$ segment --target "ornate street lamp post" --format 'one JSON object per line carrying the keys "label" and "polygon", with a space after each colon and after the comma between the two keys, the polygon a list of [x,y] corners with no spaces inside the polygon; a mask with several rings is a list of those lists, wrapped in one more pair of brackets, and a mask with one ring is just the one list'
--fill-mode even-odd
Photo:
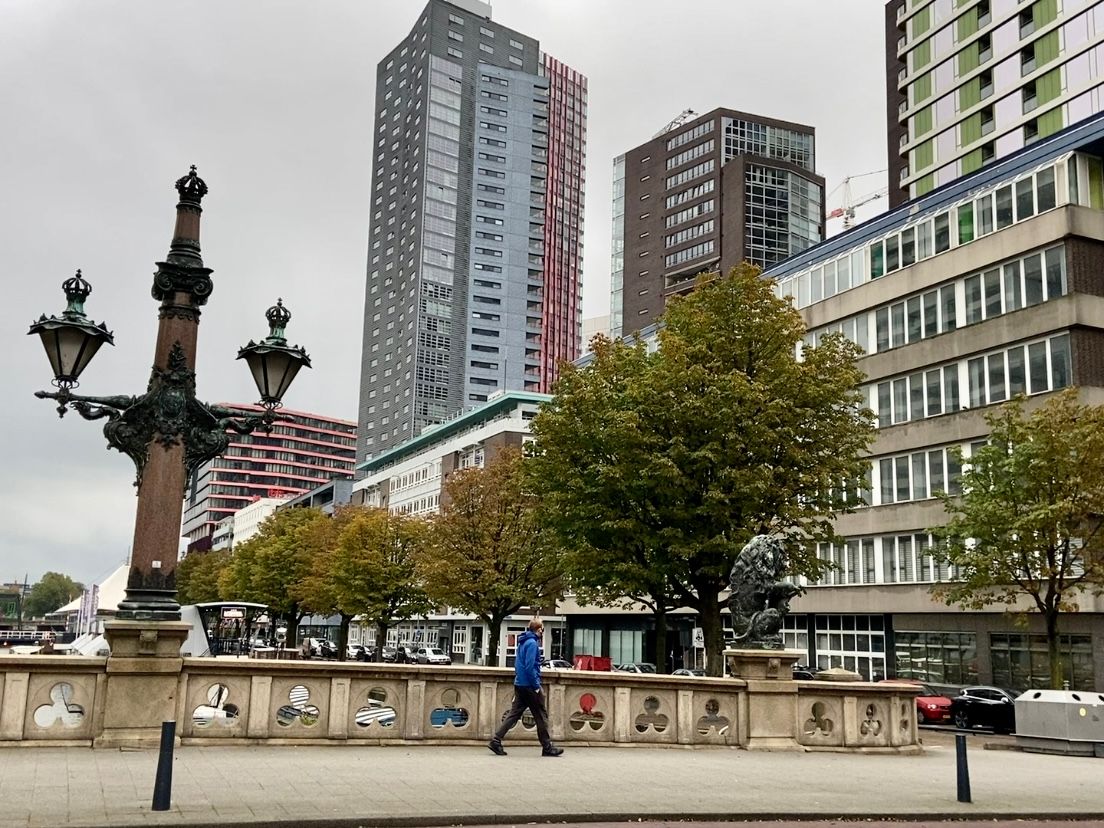
{"label": "ornate street lamp post", "polygon": [[265,414],[206,404],[196,398],[194,369],[200,309],[212,292],[211,270],[203,266],[199,241],[201,202],[208,189],[194,167],[175,184],[179,196],[174,233],[166,261],[158,263],[151,295],[161,303],[153,368],[146,393],[140,396],[85,396],[73,393],[81,373],[103,343],[113,344],[113,336],[102,323],[94,324],[83,311],[92,286],[79,273],[62,284],[68,303],[61,316],[41,317],[28,331],[41,337],[54,373],[57,392],[36,391],[36,397],[57,400],[59,417],[71,408],[88,420],[107,419],[103,431],[110,446],[128,455],[136,465],[138,502],[130,571],[124,601],[119,604],[117,618],[135,621],[179,621],[175,580],[184,493],[189,475],[202,463],[223,453],[230,443],[228,429],[243,435],[259,428],[270,432],[283,396],[299,369],[311,365],[304,349],[288,345],[283,333],[291,314],[280,301],[267,312],[271,334],[260,343],[251,342],[238,353],[248,363],[256,381]]}

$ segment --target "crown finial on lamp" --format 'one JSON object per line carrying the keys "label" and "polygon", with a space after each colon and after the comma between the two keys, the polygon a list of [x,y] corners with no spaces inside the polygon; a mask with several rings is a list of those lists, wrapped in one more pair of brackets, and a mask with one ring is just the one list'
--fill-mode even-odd
{"label": "crown finial on lamp", "polygon": [[195,165],[191,165],[189,173],[176,181],[175,186],[178,191],[181,202],[189,203],[198,205],[209,190],[207,185],[197,174]]}

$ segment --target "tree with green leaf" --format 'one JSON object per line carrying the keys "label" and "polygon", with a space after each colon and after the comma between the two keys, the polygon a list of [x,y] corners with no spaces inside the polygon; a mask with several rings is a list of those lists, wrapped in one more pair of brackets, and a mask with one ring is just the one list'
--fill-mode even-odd
{"label": "tree with green leaf", "polygon": [[973,451],[963,467],[961,496],[942,495],[949,522],[931,531],[938,539],[937,555],[957,569],[957,580],[936,586],[935,591],[946,603],[973,610],[1001,604],[1016,613],[1037,612],[1042,616],[1047,640],[1051,688],[1062,689],[1064,677],[1060,643],[1060,615],[1078,610],[1078,600],[1104,591],[1104,406],[1079,405],[1075,388],[1053,396],[1029,415],[1020,397],[985,416],[990,430],[988,441]]}
{"label": "tree with green leaf", "polygon": [[[557,535],[576,546],[584,542],[621,560],[626,552],[610,529],[618,524],[626,535],[648,538],[673,602],[696,609],[704,636],[709,674],[722,674],[722,599],[736,555],[753,535],[776,533],[788,538],[792,573],[816,576],[824,566],[815,555],[816,541],[834,538],[834,518],[854,507],[868,463],[863,456],[874,431],[857,386],[864,377],[856,365],[859,349],[839,335],[823,337],[817,346],[802,346],[806,327],[790,300],[777,298],[756,267],[744,264],[725,275],[703,278],[693,293],[673,300],[663,317],[658,351],[652,358],[625,361],[624,391],[611,409],[599,393],[559,393],[606,380],[601,365],[566,369],[555,389],[556,397],[531,424],[537,439],[535,458],[541,500],[565,511]],[[640,452],[590,439],[595,415],[646,432]],[[569,446],[575,432],[589,439]],[[588,485],[573,499],[582,475]]]}
{"label": "tree with green leaf", "polygon": [[325,563],[325,577],[337,611],[351,616],[362,615],[376,625],[377,632],[375,658],[380,661],[388,630],[397,623],[428,614],[433,607],[421,584],[416,565],[429,543],[429,525],[424,519],[409,515],[391,514],[385,509],[349,506],[338,511],[333,522],[333,544]]}
{"label": "tree with green leaf", "polygon": [[581,602],[603,606],[623,604],[626,598],[646,606],[653,614],[656,633],[653,660],[660,672],[667,672],[667,612],[678,607],[668,577],[672,567],[659,514],[648,505],[653,494],[652,459],[664,449],[659,436],[647,427],[650,405],[665,403],[651,395],[645,379],[658,356],[648,353],[643,343],[632,345],[598,336],[591,342],[594,359],[584,371],[565,364],[555,390],[556,395],[531,424],[538,441],[526,465],[529,488],[538,495],[539,515],[562,548],[565,584]]}
{"label": "tree with green leaf", "polygon": [[433,523],[433,543],[419,561],[419,573],[430,596],[439,602],[474,614],[488,626],[487,664],[498,664],[498,644],[503,621],[523,607],[538,607],[559,593],[562,576],[559,551],[536,518],[536,496],[526,488],[521,450],[509,447],[499,452],[485,467],[460,470],[450,475],[443,487],[442,512]]}
{"label": "tree with green leaf", "polygon": [[46,573],[31,588],[23,604],[22,613],[23,617],[41,617],[62,607],[81,595],[84,589],[82,584],[61,573],[51,571]]}
{"label": "tree with green leaf", "polygon": [[179,603],[184,605],[218,601],[222,596],[219,590],[219,580],[230,559],[229,551],[213,550],[206,552],[194,552],[184,557],[176,566],[175,573]]}
{"label": "tree with green leaf", "polygon": [[229,562],[219,577],[219,591],[229,600],[253,601],[268,605],[274,614],[286,620],[288,629],[288,646],[295,646],[299,623],[308,610],[302,600],[302,584],[312,572],[318,523],[330,520],[320,509],[293,508],[276,511],[261,524],[258,533],[234,548]]}

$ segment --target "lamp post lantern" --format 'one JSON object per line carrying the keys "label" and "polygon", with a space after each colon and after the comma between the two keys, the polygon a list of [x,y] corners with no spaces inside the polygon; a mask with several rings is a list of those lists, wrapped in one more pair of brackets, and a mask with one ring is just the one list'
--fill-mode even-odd
{"label": "lamp post lantern", "polygon": [[175,580],[184,493],[188,477],[200,464],[225,452],[230,442],[229,431],[245,435],[258,428],[271,431],[283,395],[301,367],[310,367],[310,358],[300,346],[289,347],[283,333],[291,314],[280,301],[267,312],[271,334],[260,343],[251,342],[238,353],[248,363],[256,381],[264,413],[259,416],[248,411],[204,403],[195,397],[195,359],[200,309],[212,292],[211,270],[203,266],[199,241],[201,202],[209,189],[194,167],[174,184],[179,194],[174,231],[167,260],[157,263],[151,295],[159,302],[159,320],[152,372],[145,394],[98,397],[72,393],[82,372],[103,343],[113,344],[113,336],[103,323],[95,324],[84,314],[84,303],[92,289],[79,271],[62,285],[68,304],[60,316],[41,317],[28,332],[39,335],[49,358],[57,392],[36,391],[35,397],[57,400],[59,417],[71,408],[88,420],[107,419],[103,429],[108,445],[128,455],[135,464],[138,502],[130,569],[124,600],[119,604],[117,618],[133,621],[179,621]]}

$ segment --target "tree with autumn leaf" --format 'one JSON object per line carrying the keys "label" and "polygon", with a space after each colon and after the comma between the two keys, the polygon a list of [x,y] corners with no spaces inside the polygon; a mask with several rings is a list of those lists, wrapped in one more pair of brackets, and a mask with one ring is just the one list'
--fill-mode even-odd
{"label": "tree with autumn leaf", "polygon": [[1075,388],[1053,396],[1029,415],[1021,396],[985,417],[990,429],[988,441],[963,461],[961,496],[941,495],[950,522],[931,531],[938,539],[937,555],[957,569],[958,579],[935,587],[935,593],[947,603],[974,610],[997,604],[1021,614],[1039,612],[1046,632],[1051,688],[1062,689],[1065,676],[1060,643],[1060,621],[1062,614],[1076,611],[1083,597],[1104,593],[1104,406],[1079,405]]}
{"label": "tree with autumn leaf", "polygon": [[213,550],[206,552],[192,552],[178,562],[175,572],[179,604],[184,605],[218,601],[222,596],[219,587],[219,582],[222,572],[230,561],[230,552]]}
{"label": "tree with autumn leaf", "polygon": [[302,586],[313,570],[315,554],[315,545],[322,533],[318,532],[320,524],[331,520],[320,509],[293,508],[276,511],[261,524],[258,533],[234,548],[229,561],[219,578],[219,593],[229,598],[267,604],[274,615],[285,618],[288,631],[288,646],[296,645],[299,622],[310,608],[303,603]]}
{"label": "tree with autumn leaf", "polygon": [[431,598],[435,601],[476,615],[488,626],[489,636],[486,664],[498,664],[498,644],[503,620],[525,607],[539,607],[560,592],[561,570],[559,551],[536,517],[536,496],[526,488],[522,452],[515,447],[500,451],[485,467],[465,469],[452,473],[444,484],[441,513],[433,522],[432,544],[419,561],[418,571]]}
{"label": "tree with autumn leaf", "polygon": [[[822,338],[816,347],[804,345],[805,325],[789,300],[776,297],[757,267],[743,264],[724,276],[705,276],[691,294],[673,300],[663,316],[658,351],[648,359],[625,360],[616,347],[606,348],[589,367],[566,366],[551,401],[533,421],[535,473],[545,511],[559,510],[557,535],[569,548],[589,545],[621,562],[627,555],[620,535],[640,538],[654,547],[651,562],[661,569],[667,596],[696,610],[704,636],[709,674],[722,674],[722,598],[735,557],[756,534],[779,534],[787,539],[792,573],[815,577],[824,566],[815,556],[816,541],[834,538],[834,518],[854,507],[868,461],[863,458],[874,429],[858,388],[864,376],[856,364],[860,349],[837,334]],[[626,445],[592,437],[602,421],[622,432],[640,430],[644,434]],[[609,372],[601,361],[617,358],[629,376],[618,378],[620,393],[601,393]]]}
{"label": "tree with autumn leaf", "polygon": [[[320,581],[326,584],[319,590],[327,595],[333,609],[345,617],[363,616],[377,627],[375,660],[381,660],[387,631],[397,623],[430,613],[432,605],[421,585],[415,566],[429,543],[429,526],[424,519],[409,515],[391,514],[385,509],[348,505],[337,512],[330,526],[330,545],[317,559],[319,570],[309,582]],[[346,644],[345,627],[343,622],[342,653]]]}

